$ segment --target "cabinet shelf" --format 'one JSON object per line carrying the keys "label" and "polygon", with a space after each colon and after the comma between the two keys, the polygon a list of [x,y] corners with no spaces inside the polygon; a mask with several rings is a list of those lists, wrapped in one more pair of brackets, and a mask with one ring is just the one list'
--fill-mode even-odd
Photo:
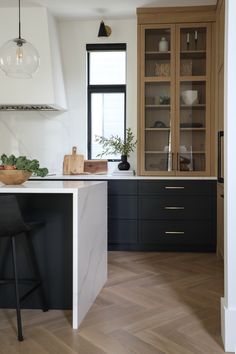
{"label": "cabinet shelf", "polygon": [[205,75],[203,76],[180,76],[180,81],[183,82],[190,82],[188,81],[192,82],[191,81],[197,82],[200,81],[198,82],[202,82],[206,81],[206,77]]}
{"label": "cabinet shelf", "polygon": [[158,105],[152,104],[154,105],[145,105],[145,108],[154,109],[152,108],[161,109],[170,109],[171,105]]}
{"label": "cabinet shelf", "polygon": [[187,105],[181,104],[180,107],[182,109],[205,109],[206,107],[206,105],[205,104],[201,104]]}
{"label": "cabinet shelf", "polygon": [[205,59],[206,57],[206,51],[204,50],[188,50],[184,51],[181,51],[180,53],[181,59]]}
{"label": "cabinet shelf", "polygon": [[170,82],[171,80],[170,76],[145,76],[144,78],[144,82],[146,83],[159,82]]}
{"label": "cabinet shelf", "polygon": [[179,155],[183,155],[196,154],[204,154],[207,152],[205,151],[199,151],[195,150],[197,151],[190,151],[180,152]]}
{"label": "cabinet shelf", "polygon": [[170,51],[166,52],[154,51],[147,51],[146,50],[145,55],[148,60],[151,59],[169,60],[170,59],[171,53]]}
{"label": "cabinet shelf", "polygon": [[[204,154],[207,152],[205,151],[199,151],[195,150],[197,151],[191,151],[179,152],[179,155],[188,155],[193,154],[191,155],[196,154]],[[158,151],[145,151],[145,154],[161,154],[166,155],[171,154],[174,152]]]}
{"label": "cabinet shelf", "polygon": [[166,127],[167,128],[145,128],[146,131],[170,131],[170,128]]}
{"label": "cabinet shelf", "polygon": [[145,151],[145,154],[160,154],[167,155],[172,154],[172,152],[168,152],[161,150],[163,151]]}
{"label": "cabinet shelf", "polygon": [[189,132],[194,131],[206,131],[206,128],[202,127],[201,129],[201,127],[197,128],[196,127],[190,128],[191,127],[187,128],[181,128],[180,126],[180,130],[183,131],[191,131]]}

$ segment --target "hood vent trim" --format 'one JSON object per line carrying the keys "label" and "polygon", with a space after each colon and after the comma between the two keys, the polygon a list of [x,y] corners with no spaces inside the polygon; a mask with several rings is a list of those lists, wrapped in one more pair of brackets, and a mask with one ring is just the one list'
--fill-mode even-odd
{"label": "hood vent trim", "polygon": [[58,109],[60,108],[53,105],[34,104],[28,105],[10,104],[8,105],[0,105],[0,111],[58,111],[62,109]]}

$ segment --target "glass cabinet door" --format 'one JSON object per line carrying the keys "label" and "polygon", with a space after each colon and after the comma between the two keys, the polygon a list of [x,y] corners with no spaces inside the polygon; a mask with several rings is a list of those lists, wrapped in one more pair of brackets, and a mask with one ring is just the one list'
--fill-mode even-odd
{"label": "glass cabinet door", "polygon": [[178,26],[177,35],[177,93],[177,120],[178,124],[177,145],[177,167],[178,171],[184,173],[203,174],[208,172],[209,160],[209,126],[210,122],[209,101],[209,55],[207,51],[208,41],[208,27],[203,25],[201,26],[185,26],[187,27]]}
{"label": "glass cabinet door", "polygon": [[143,137],[143,170],[152,174],[161,173],[165,174],[174,173],[173,148],[173,131],[172,116],[174,101],[173,87],[174,83],[174,75],[173,50],[174,44],[172,40],[172,30],[171,26],[162,28],[156,26],[153,28],[144,28],[143,35],[143,51],[144,55],[143,60],[143,80],[144,100],[142,116],[142,128],[144,132]]}

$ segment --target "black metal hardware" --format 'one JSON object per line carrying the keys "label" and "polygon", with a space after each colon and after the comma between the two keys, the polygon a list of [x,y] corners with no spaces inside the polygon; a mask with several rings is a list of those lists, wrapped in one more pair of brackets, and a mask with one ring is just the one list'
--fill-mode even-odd
{"label": "black metal hardware", "polygon": [[186,209],[182,206],[168,206],[163,209],[170,210],[182,210]]}
{"label": "black metal hardware", "polygon": [[222,171],[222,144],[222,139],[224,136],[224,131],[219,131],[218,134],[218,158],[217,171],[218,171],[217,175],[217,179],[219,183],[224,183],[224,178],[221,173]]}
{"label": "black metal hardware", "polygon": [[165,231],[165,235],[183,235],[186,233],[183,231]]}

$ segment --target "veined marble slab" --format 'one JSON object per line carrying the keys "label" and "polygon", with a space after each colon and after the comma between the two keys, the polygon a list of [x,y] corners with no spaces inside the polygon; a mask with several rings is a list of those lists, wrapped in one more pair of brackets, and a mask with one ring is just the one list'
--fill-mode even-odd
{"label": "veined marble slab", "polygon": [[27,182],[22,185],[14,186],[10,186],[0,185],[0,193],[38,193],[43,194],[56,193],[60,193],[72,194],[73,202],[73,310],[73,321],[72,325],[74,329],[77,329],[107,280],[107,182],[83,181],[35,181],[33,182]]}

